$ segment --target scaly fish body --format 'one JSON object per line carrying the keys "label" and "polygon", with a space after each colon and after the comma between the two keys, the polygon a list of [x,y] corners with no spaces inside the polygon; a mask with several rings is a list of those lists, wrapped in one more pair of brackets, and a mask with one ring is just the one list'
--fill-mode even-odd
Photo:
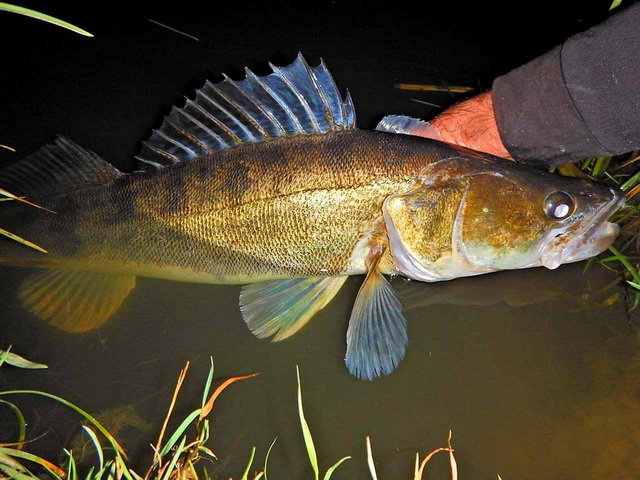
{"label": "scaly fish body", "polygon": [[[390,195],[407,191],[415,182],[418,174],[427,164],[457,153],[446,145],[419,138],[356,129],[319,136],[307,136],[249,145],[155,171],[120,175],[112,181],[93,187],[32,200],[58,214],[52,215],[46,211],[32,211],[30,206],[15,204],[16,229],[49,251],[49,260],[63,266],[113,273],[123,273],[185,281],[211,283],[246,283],[281,278],[362,274],[366,272],[363,254],[356,249],[360,241],[372,234],[381,215],[382,202]],[[38,253],[23,248],[24,253],[40,258]],[[30,227],[18,225],[29,217]],[[386,272],[392,273],[391,262],[386,262]]]}
{"label": "scaly fish body", "polygon": [[1,172],[0,186],[57,213],[15,204],[1,210],[0,224],[50,251],[46,256],[4,239],[0,244],[0,262],[43,268],[18,291],[25,307],[62,330],[81,332],[97,328],[111,317],[135,286],[137,275],[205,283],[245,283],[239,302],[244,319],[254,335],[282,340],[296,332],[334,297],[349,275],[366,274],[348,323],[346,364],[360,378],[371,379],[391,372],[403,357],[408,338],[401,304],[383,274],[400,274],[413,279],[433,282],[503,270],[543,265],[549,268],[593,256],[611,245],[618,227],[605,221],[625,200],[621,192],[588,181],[562,178],[499,159],[416,136],[425,123],[405,117],[386,117],[375,131],[357,130],[351,97],[342,100],[324,64],[310,68],[300,55],[294,63],[262,78],[248,72],[246,80],[207,84],[182,108],[173,110],[138,155],[139,171],[125,175],[94,154],[63,138]]}

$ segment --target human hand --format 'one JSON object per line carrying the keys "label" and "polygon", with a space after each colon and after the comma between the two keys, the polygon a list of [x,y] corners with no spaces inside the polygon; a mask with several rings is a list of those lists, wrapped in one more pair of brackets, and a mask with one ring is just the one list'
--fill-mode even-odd
{"label": "human hand", "polygon": [[503,143],[499,133],[494,111],[491,91],[487,92],[457,104],[449,108],[429,122],[431,129],[424,129],[414,134],[441,141],[462,146],[508,159],[513,160]]}

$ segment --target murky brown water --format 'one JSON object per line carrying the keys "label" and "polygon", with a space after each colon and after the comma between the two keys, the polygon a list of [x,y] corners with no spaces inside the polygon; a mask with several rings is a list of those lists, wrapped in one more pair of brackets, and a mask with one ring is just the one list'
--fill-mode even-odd
{"label": "murky brown water", "polygon": [[[405,359],[392,375],[369,383],[350,377],[343,362],[347,321],[361,278],[350,279],[335,300],[296,336],[276,344],[254,338],[241,319],[237,304],[239,287],[198,285],[143,279],[113,319],[101,329],[84,335],[66,335],[37,320],[16,303],[16,290],[29,271],[4,266],[0,271],[0,305],[3,325],[0,349],[11,344],[16,352],[49,365],[46,371],[23,371],[0,367],[0,389],[33,388],[60,395],[94,413],[111,409],[109,416],[140,471],[145,468],[181,368],[190,360],[191,368],[174,416],[178,420],[199,406],[211,354],[216,358],[216,379],[259,371],[261,376],[231,386],[220,398],[213,413],[211,446],[220,459],[208,466],[214,478],[240,477],[253,445],[258,446],[257,468],[273,438],[279,437],[270,459],[271,479],[312,479],[297,418],[295,365],[300,364],[306,412],[324,470],[345,454],[354,456],[336,472],[334,479],[368,478],[365,455],[365,435],[371,435],[380,479],[410,479],[416,450],[423,455],[444,444],[451,428],[461,479],[569,479],[592,480],[640,478],[640,341],[621,300],[609,307],[601,305],[616,292],[626,294],[619,285],[600,291],[620,277],[595,264],[583,274],[584,263],[549,271],[541,269],[496,274],[433,285],[393,281],[405,304],[409,326],[409,345]],[[524,16],[483,4],[468,10],[459,4],[377,9],[368,4],[329,2],[281,7],[274,3],[224,6],[182,2],[179,11],[173,7],[95,13],[59,6],[48,10],[96,33],[90,41],[26,19],[0,19],[0,42],[14,47],[4,52],[2,143],[17,148],[17,155],[0,149],[0,161],[13,161],[62,133],[126,170],[130,168],[139,143],[181,97],[224,71],[240,78],[245,64],[264,74],[267,60],[286,65],[301,50],[312,63],[323,56],[342,91],[351,89],[361,127],[372,128],[384,114],[400,113],[427,118],[439,111],[413,99],[445,106],[458,99],[446,93],[424,94],[394,90],[394,82],[490,87],[491,79],[549,48],[605,15],[611,0],[591,3],[583,12],[559,12],[557,2],[535,2]],[[70,447],[79,429],[79,416],[49,400],[23,396],[13,398],[25,410],[32,449],[57,462],[63,446]],[[0,410],[0,443],[17,438],[10,410]],[[449,478],[445,455],[428,466],[429,478]],[[200,37],[199,43],[147,22],[150,17]],[[23,42],[27,31],[34,44]]]}
{"label": "murky brown water", "polygon": [[[434,285],[394,281],[407,307],[410,341],[406,358],[393,375],[368,383],[349,376],[343,364],[347,319],[360,279],[354,278],[336,300],[296,336],[277,344],[255,339],[242,322],[237,305],[238,287],[195,285],[143,279],[122,310],[102,330],[82,335],[66,335],[39,322],[14,304],[15,286],[26,271],[7,268],[0,293],[7,320],[5,324],[16,350],[50,366],[49,371],[1,371],[2,388],[36,388],[61,395],[91,412],[130,405],[140,417],[154,426],[150,434],[133,427],[120,430],[131,455],[140,459],[152,453],[147,444],[155,439],[180,370],[189,359],[191,368],[175,417],[179,418],[198,406],[211,354],[215,357],[217,379],[259,371],[262,376],[234,385],[223,394],[213,413],[211,446],[221,459],[211,467],[217,478],[239,477],[252,446],[257,445],[260,462],[274,437],[279,437],[271,458],[273,478],[308,478],[310,474],[296,412],[295,364],[300,364],[306,410],[324,469],[345,454],[354,457],[335,478],[367,478],[364,437],[371,435],[380,478],[410,478],[414,455],[444,445],[450,428],[462,478],[580,478],[584,479],[635,478],[640,474],[637,454],[640,448],[639,343],[621,303],[600,308],[596,306],[616,290],[597,291],[617,278],[596,264],[583,276],[581,263],[550,272],[542,269],[504,273]],[[48,432],[37,444],[51,454],[77,434],[77,417],[46,400],[21,398],[20,403],[28,406],[31,437]],[[437,472],[430,478],[447,478],[445,456],[431,466]]]}

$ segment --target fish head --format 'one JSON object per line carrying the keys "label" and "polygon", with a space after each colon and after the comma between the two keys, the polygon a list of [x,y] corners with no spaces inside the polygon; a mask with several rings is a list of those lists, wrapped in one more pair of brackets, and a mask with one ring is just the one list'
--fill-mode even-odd
{"label": "fish head", "polygon": [[601,185],[591,180],[562,177],[496,159],[485,161],[454,157],[439,167],[450,171],[434,175],[433,168],[424,173],[411,191],[388,197],[382,206],[391,251],[399,272],[416,280],[437,281],[503,270],[543,266],[553,269],[564,263],[576,262],[596,255],[609,247],[617,236],[620,227],[607,221],[609,217],[624,204],[624,195],[620,190]]}

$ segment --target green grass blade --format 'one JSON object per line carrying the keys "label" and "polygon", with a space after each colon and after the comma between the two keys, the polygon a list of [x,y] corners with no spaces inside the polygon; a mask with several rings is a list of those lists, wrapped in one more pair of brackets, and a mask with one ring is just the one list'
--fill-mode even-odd
{"label": "green grass blade", "polygon": [[43,253],[49,253],[45,249],[27,240],[4,229],[0,228],[0,234],[29,247],[37,250]]}
{"label": "green grass blade", "polygon": [[162,480],[169,480],[172,475],[174,469],[178,460],[183,452],[184,446],[186,442],[186,436],[183,436],[181,441],[177,449],[174,453],[172,458],[161,479]]}
{"label": "green grass blade", "polygon": [[60,479],[65,475],[64,471],[50,462],[44,459],[33,454],[16,449],[4,447],[0,447],[0,454],[3,454],[13,458],[18,458],[26,460],[37,464],[41,466],[51,473],[55,478]]}
{"label": "green grass blade", "polygon": [[104,466],[104,460],[103,451],[99,440],[93,431],[87,426],[83,425],[83,429],[91,439],[94,445],[99,462],[99,466],[98,467],[101,472]]}
{"label": "green grass blade", "polygon": [[8,478],[12,480],[38,480],[38,478],[30,473],[24,473],[23,471],[2,463],[0,463],[0,471],[6,473],[9,477],[0,477],[1,478]]}
{"label": "green grass blade", "polygon": [[162,449],[160,453],[160,457],[164,457],[175,444],[179,438],[189,426],[201,413],[201,408],[194,411],[186,418],[183,421],[170,438],[166,444]]}
{"label": "green grass blade", "polygon": [[19,368],[30,369],[45,369],[49,367],[47,365],[34,362],[28,360],[19,355],[9,352],[9,350],[6,351],[0,350],[0,354],[2,355],[0,365],[5,362],[11,365]]}
{"label": "green grass blade", "polygon": [[[116,472],[118,467],[124,476],[127,480],[142,480],[141,477],[136,474],[127,467],[121,455],[118,454],[116,457]],[[119,479],[122,477],[118,476],[117,478]]]}
{"label": "green grass blade", "polygon": [[[26,422],[24,417],[21,411],[17,406],[10,402],[0,399],[0,403],[7,405],[11,408],[17,418],[19,425],[19,434],[18,443],[21,444],[23,443],[26,437]],[[18,445],[17,449],[21,449],[22,447]]]}
{"label": "green grass blade", "polygon": [[599,157],[597,158],[593,167],[592,174],[594,177],[598,178],[602,176],[608,168],[612,158],[613,157],[607,156],[605,157]]}
{"label": "green grass blade", "polygon": [[271,451],[275,444],[277,440],[277,436],[271,444],[269,448],[265,457],[264,470],[264,479],[267,480],[267,472],[268,460],[270,456]]}
{"label": "green grass blade", "polygon": [[592,165],[595,159],[592,157],[590,158],[588,158],[585,160],[580,168],[583,170],[585,170],[589,169]]}
{"label": "green grass blade", "polygon": [[8,391],[0,392],[0,396],[18,394],[28,394],[42,396],[55,400],[74,410],[82,416],[99,430],[107,439],[116,451],[117,451],[126,458],[126,454],[115,438],[92,416],[89,413],[78,407],[74,404],[58,396],[45,392],[33,390],[14,390]]}
{"label": "green grass blade", "polygon": [[314,445],[312,436],[307,422],[304,415],[302,400],[301,386],[299,370],[299,366],[296,366],[298,389],[298,396],[297,394],[299,416],[305,444],[308,456],[315,475],[315,480],[319,480],[319,471],[316,451]]}
{"label": "green grass blade", "polygon": [[256,447],[254,446],[252,450],[250,458],[246,468],[241,479],[242,480],[248,480],[248,475],[254,459],[256,451]]}
{"label": "green grass blade", "polygon": [[613,1],[609,9],[610,12],[612,10],[619,6],[622,2],[622,0],[613,0]]}
{"label": "green grass blade", "polygon": [[9,354],[9,350],[10,350],[11,346],[10,345],[8,350],[1,353],[0,354],[0,368],[4,363]]}
{"label": "green grass blade", "polygon": [[619,188],[624,191],[628,190],[637,184],[640,179],[640,171],[639,171],[623,183]]}
{"label": "green grass blade", "polygon": [[81,35],[89,37],[93,37],[94,35],[74,25],[54,17],[29,9],[10,4],[0,2],[0,11],[5,11],[25,16],[53,24],[72,31]]}
{"label": "green grass blade", "polygon": [[15,471],[26,473],[30,473],[27,468],[23,465],[17,460],[8,455],[4,454],[0,454],[0,470],[3,465],[8,467]]}
{"label": "green grass blade", "polygon": [[616,249],[616,248],[612,246],[608,248],[618,259],[625,268],[633,278],[635,283],[640,284],[640,275],[637,271],[635,267],[629,262],[628,258]]}
{"label": "green grass blade", "polygon": [[346,456],[336,462],[333,466],[328,469],[324,477],[323,476],[323,480],[330,480],[331,477],[335,470],[345,461],[351,459],[351,456]]}
{"label": "green grass blade", "polygon": [[65,449],[64,450],[64,451],[67,455],[69,460],[68,469],[66,477],[66,479],[73,480],[77,479],[77,471],[74,457],[72,451]]}
{"label": "green grass blade", "polygon": [[205,405],[209,396],[209,393],[211,385],[213,380],[214,370],[214,362],[213,357],[210,357],[210,364],[211,364],[208,376],[205,385],[202,402],[202,407],[203,409]]}

